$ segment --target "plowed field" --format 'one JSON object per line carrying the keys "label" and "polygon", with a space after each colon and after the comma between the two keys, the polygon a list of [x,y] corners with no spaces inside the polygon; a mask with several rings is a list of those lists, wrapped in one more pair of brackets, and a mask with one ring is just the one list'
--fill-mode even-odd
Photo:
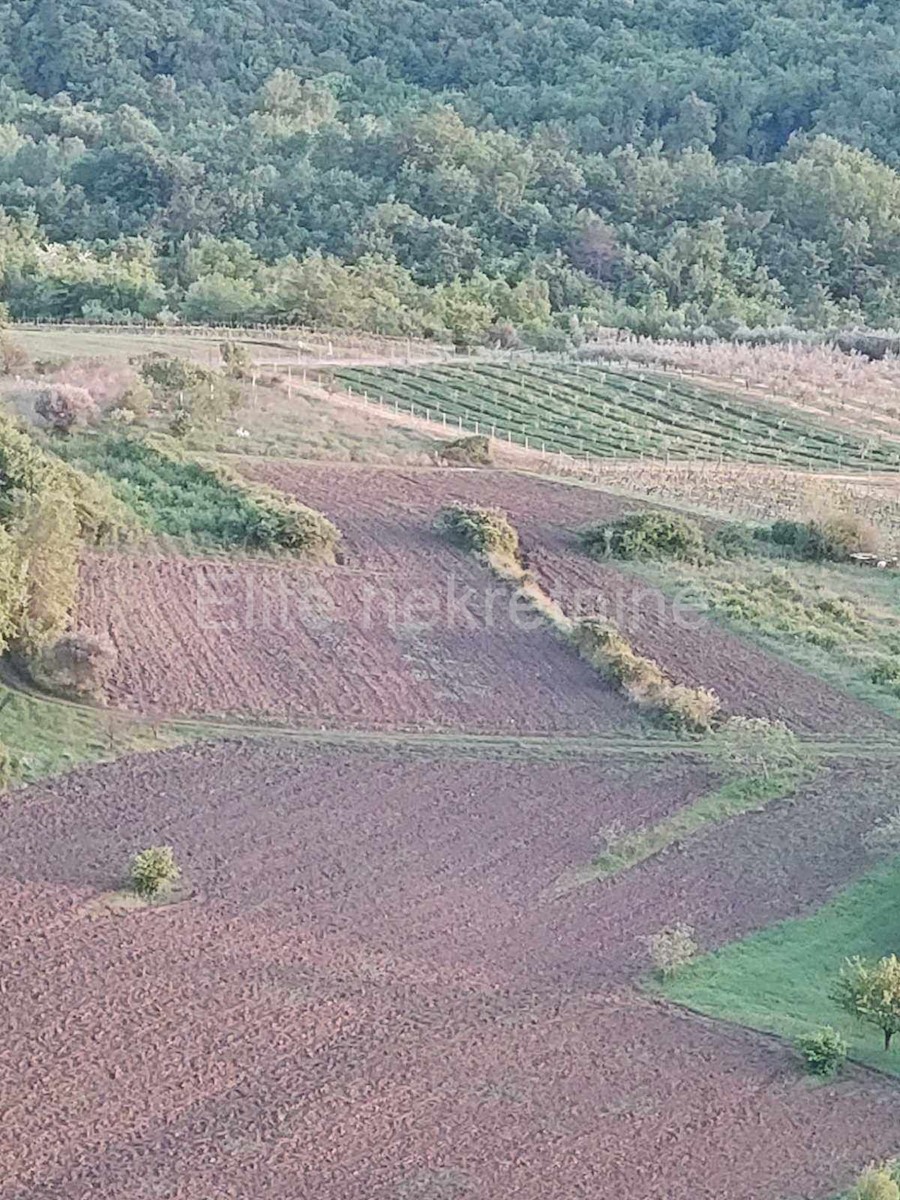
{"label": "plowed field", "polygon": [[640,651],[659,662],[678,681],[716,690],[727,711],[784,720],[800,730],[844,733],[850,728],[889,727],[889,719],[797,668],[757,648],[612,564],[593,562],[578,549],[572,532],[591,521],[609,519],[639,506],[608,493],[500,472],[354,470],[262,463],[246,469],[253,477],[303,498],[334,518],[346,533],[350,560],[372,571],[410,572],[412,563],[436,552],[427,527],[441,506],[455,500],[503,507],[519,530],[528,564],[567,612],[601,611],[615,621]]}
{"label": "plowed field", "polygon": [[[883,1079],[850,1071],[841,1083],[809,1088],[785,1047],[651,1002],[633,988],[635,939],[648,925],[710,913],[717,938],[739,929],[745,918],[732,913],[741,822],[719,830],[712,873],[701,842],[642,869],[632,879],[670,872],[671,885],[639,907],[629,877],[552,902],[548,885],[606,826],[655,820],[710,787],[701,770],[678,759],[637,767],[618,760],[527,763],[442,756],[431,761],[384,751],[314,753],[275,742],[188,748],[83,771],[21,794],[0,813],[2,1200],[452,1200],[713,1200],[831,1194],[867,1160],[896,1150],[896,1089]],[[849,781],[836,779],[833,788],[766,814],[781,857],[761,856],[755,890],[764,894],[774,872],[801,884],[808,901],[821,883],[808,854],[837,844],[826,813]],[[192,898],[161,908],[115,916],[91,906],[98,893],[113,887],[131,849],[161,839],[176,845]],[[817,833],[813,844],[788,838],[796,812]],[[795,904],[788,885],[767,902],[770,912]]]}

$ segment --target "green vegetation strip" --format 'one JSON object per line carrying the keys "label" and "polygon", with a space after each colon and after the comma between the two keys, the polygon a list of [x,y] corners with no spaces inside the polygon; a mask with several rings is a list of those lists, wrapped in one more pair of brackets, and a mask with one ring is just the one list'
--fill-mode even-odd
{"label": "green vegetation strip", "polygon": [[29,783],[68,771],[80,765],[116,759],[126,753],[170,748],[198,736],[190,731],[166,726],[149,726],[120,715],[82,706],[50,702],[0,686],[0,743],[8,748],[12,764],[11,783]]}
{"label": "green vegetation strip", "polygon": [[659,986],[669,999],[699,1012],[790,1038],[831,1025],[845,1036],[853,1059],[900,1076],[900,1045],[885,1054],[879,1031],[858,1023],[840,1011],[828,996],[845,959],[857,955],[872,959],[896,952],[900,943],[896,907],[900,893],[900,857],[864,876],[810,917],[783,922],[701,958],[681,970],[675,978]]}
{"label": "green vegetation strip", "polygon": [[152,533],[176,538],[198,546],[223,549],[278,550],[296,551],[323,561],[332,560],[340,534],[322,515],[272,491],[250,483],[216,465],[191,458],[159,439],[151,442],[128,436],[82,434],[58,442],[58,451],[67,462],[108,481],[115,495],[125,503]]}
{"label": "green vegetation strip", "polygon": [[714,825],[731,818],[762,809],[771,802],[787,797],[794,791],[803,776],[798,771],[784,771],[766,777],[749,777],[731,781],[660,822],[616,839],[607,851],[597,856],[591,863],[563,874],[557,882],[557,892],[563,893],[587,884],[600,881],[619,875],[690,837],[696,837],[709,832]]}

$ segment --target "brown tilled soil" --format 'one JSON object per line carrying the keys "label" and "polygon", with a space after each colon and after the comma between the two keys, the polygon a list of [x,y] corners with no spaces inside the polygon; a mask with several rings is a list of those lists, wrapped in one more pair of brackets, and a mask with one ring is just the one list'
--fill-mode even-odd
{"label": "brown tilled soil", "polygon": [[512,488],[522,505],[563,507],[560,519],[571,520],[600,504],[610,513],[620,510],[618,500],[514,476],[439,471],[383,472],[313,467],[285,480],[314,505],[337,510],[347,538],[345,566],[321,570],[271,562],[92,555],[83,564],[79,610],[81,625],[92,632],[108,634],[119,652],[109,698],[115,704],[155,715],[227,713],[289,719],[298,723],[377,729],[464,729],[498,732],[589,732],[637,729],[638,721],[630,707],[567,647],[548,633],[540,617],[512,601],[510,590],[469,556],[452,548],[431,528],[438,509],[450,499],[473,494],[490,503]]}
{"label": "brown tilled soil", "polygon": [[[857,866],[835,814],[858,791],[861,820],[870,782],[849,774],[785,807],[737,822],[618,881],[552,901],[551,885],[562,869],[584,859],[611,825],[633,828],[689,802],[711,786],[700,767],[680,758],[638,766],[616,759],[546,763],[441,756],[429,759],[389,751],[319,752],[277,742],[197,746],[96,767],[18,794],[0,812],[1,1200],[502,1200],[755,1200],[831,1194],[869,1159],[896,1150],[897,1085],[853,1070],[838,1084],[810,1087],[782,1044],[672,1011],[635,990],[636,937],[677,917],[692,921],[711,943],[820,899]],[[192,898],[161,908],[114,916],[95,905],[135,848],[160,840],[175,845]]]}
{"label": "brown tilled soil", "polygon": [[638,728],[638,718],[625,702],[561,642],[550,636],[533,612],[511,609],[509,589],[495,581],[491,573],[426,532],[414,535],[398,528],[396,538],[403,565],[377,572],[343,567],[318,571],[272,563],[93,555],[83,563],[79,609],[82,627],[109,635],[119,654],[108,695],[113,704],[153,715],[216,713],[287,719],[302,725],[372,729],[451,729],[527,733],[626,731]]}
{"label": "brown tilled soil", "polygon": [[427,527],[440,507],[456,499],[505,508],[520,532],[527,561],[540,580],[568,612],[601,611],[615,621],[640,652],[657,660],[677,682],[715,689],[727,711],[784,720],[801,730],[844,733],[850,728],[889,727],[893,722],[807,673],[759,649],[613,565],[591,562],[577,547],[573,532],[591,521],[612,519],[636,504],[594,489],[560,484],[522,475],[491,471],[353,469],[348,472],[326,466],[255,463],[243,469],[253,477],[297,496],[335,519],[346,534],[348,561],[363,571],[399,578],[415,571],[415,562],[441,556]]}

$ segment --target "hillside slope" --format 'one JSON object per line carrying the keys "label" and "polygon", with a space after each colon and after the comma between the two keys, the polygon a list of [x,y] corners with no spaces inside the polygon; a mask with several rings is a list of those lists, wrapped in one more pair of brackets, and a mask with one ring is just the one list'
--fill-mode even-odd
{"label": "hillside slope", "polygon": [[900,311],[900,139],[896,121],[900,23],[886,3],[796,0],[789,6],[740,0],[530,3],[290,3],[278,0],[142,4],[112,0],[15,3],[0,5],[0,292],[16,317],[121,317],[173,313],[192,320],[272,319],[454,337],[464,343],[520,337],[539,345],[556,345],[599,323],[664,333],[707,324],[726,334],[741,325],[892,324]]}

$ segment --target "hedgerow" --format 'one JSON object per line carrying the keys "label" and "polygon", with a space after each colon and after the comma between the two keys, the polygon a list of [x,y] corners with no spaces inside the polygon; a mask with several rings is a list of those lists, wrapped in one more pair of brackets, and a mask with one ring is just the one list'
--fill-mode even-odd
{"label": "hedgerow", "polygon": [[806,521],[778,520],[758,531],[758,536],[782,548],[798,559],[811,561],[846,561],[853,553],[872,553],[878,550],[878,534],[870,522],[850,514],[837,514],[826,518]]}
{"label": "hedgerow", "polygon": [[675,684],[654,661],[637,653],[625,637],[609,623],[599,618],[587,617],[574,623],[572,639],[582,656],[608,680],[617,684],[634,703],[660,717],[673,726],[692,732],[705,732],[713,726],[720,713],[720,702],[714,691]]}
{"label": "hedgerow", "polygon": [[196,459],[160,436],[142,440],[126,435],[83,435],[69,439],[62,453],[80,465],[107,478],[115,494],[131,508],[151,531],[206,546],[268,550],[284,549],[321,562],[333,562],[341,539],[338,529],[321,514],[271,490],[255,485],[222,467]]}
{"label": "hedgerow", "polygon": [[691,732],[703,732],[711,728],[719,715],[720,701],[713,691],[674,684],[655,662],[638,654],[623,635],[610,624],[593,617],[572,621],[532,577],[522,564],[518,533],[505,514],[497,509],[455,504],[443,510],[438,519],[438,528],[468,550],[483,555],[499,575],[517,586],[518,594],[546,616],[560,635],[573,644],[582,656],[609,681],[615,683],[636,704],[676,728]]}

